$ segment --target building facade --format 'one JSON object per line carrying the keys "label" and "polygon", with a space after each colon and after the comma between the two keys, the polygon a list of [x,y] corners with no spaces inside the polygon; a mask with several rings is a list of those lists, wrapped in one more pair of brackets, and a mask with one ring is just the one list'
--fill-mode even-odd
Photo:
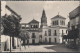
{"label": "building facade", "polygon": [[[28,23],[27,24],[26,23],[22,23],[21,26],[23,25],[22,30],[27,30],[29,34],[29,37],[30,37],[29,40],[25,41],[27,45],[29,43],[29,44],[38,44],[39,43],[39,22],[34,19]],[[25,24],[26,24],[26,25]]]}
{"label": "building facade", "polygon": [[69,13],[69,19],[70,19],[69,23],[69,27],[67,28],[69,28],[68,33],[69,31],[67,39],[70,40],[68,42],[70,43],[68,44],[73,43],[71,45],[74,45],[71,47],[78,48],[79,40],[79,30],[80,24],[79,26],[80,16],[80,6],[78,6],[78,7]]}
{"label": "building facade", "polygon": [[54,16],[56,17],[51,18],[51,26],[44,26],[42,30],[44,31],[42,31],[44,40],[42,41],[47,41],[47,43],[62,43],[63,39],[62,41],[63,37],[63,35],[67,35],[67,26],[65,24],[65,18],[59,15]]}
{"label": "building facade", "polygon": [[[57,43],[61,43],[65,40],[63,40],[63,35],[67,35],[67,26],[65,24],[65,20],[67,19],[59,15],[54,16],[56,17],[51,18],[51,26],[48,26],[47,23],[47,19],[46,14],[44,9],[42,12],[41,20],[41,24],[39,29],[39,22],[38,21],[33,19],[31,22],[27,23],[27,25],[29,26],[27,27],[24,25],[26,24],[26,23],[24,24],[20,24],[25,26],[24,27],[21,28],[25,30],[25,27],[26,27],[26,31],[27,30],[30,34],[30,38],[31,37],[29,40],[30,45],[32,43],[36,43],[40,44],[41,43],[46,44]],[[33,37],[34,35],[34,39]]]}

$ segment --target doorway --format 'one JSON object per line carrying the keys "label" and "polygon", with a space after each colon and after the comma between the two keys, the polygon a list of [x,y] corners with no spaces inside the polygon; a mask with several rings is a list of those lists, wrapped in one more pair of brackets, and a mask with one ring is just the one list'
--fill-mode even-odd
{"label": "doorway", "polygon": [[35,39],[32,39],[32,43],[34,46],[35,42]]}
{"label": "doorway", "polygon": [[51,38],[49,38],[49,43],[51,43]]}

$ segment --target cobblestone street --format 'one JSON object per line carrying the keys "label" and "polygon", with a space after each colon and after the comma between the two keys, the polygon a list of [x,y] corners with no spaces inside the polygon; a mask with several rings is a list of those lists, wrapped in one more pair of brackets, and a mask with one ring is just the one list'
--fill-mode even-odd
{"label": "cobblestone street", "polygon": [[[74,49],[70,49],[66,47],[65,46],[60,44],[55,44],[57,45],[31,45],[28,47],[27,45],[25,49],[24,45],[22,48],[21,46],[21,51],[18,47],[18,49],[13,49],[12,52],[78,52],[78,51]],[[7,52],[9,52],[8,50]],[[5,52],[6,52],[6,51],[5,50]]]}

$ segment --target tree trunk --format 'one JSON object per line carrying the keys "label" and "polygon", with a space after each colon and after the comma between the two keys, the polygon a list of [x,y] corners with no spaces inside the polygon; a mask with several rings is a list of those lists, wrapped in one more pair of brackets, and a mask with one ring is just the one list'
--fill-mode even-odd
{"label": "tree trunk", "polygon": [[29,40],[27,40],[28,42],[28,48],[29,46]]}
{"label": "tree trunk", "polygon": [[10,36],[10,53],[11,51],[11,34]]}

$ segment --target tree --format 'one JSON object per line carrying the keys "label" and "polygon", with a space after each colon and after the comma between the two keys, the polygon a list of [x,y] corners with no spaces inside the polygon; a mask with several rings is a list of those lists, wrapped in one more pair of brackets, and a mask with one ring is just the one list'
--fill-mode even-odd
{"label": "tree", "polygon": [[11,35],[12,33],[12,36],[16,36],[19,35],[20,29],[20,24],[17,18],[18,17],[16,17],[13,15],[6,15],[2,17],[2,22],[4,29],[4,34]]}
{"label": "tree", "polygon": [[3,34],[8,35],[10,36],[10,52],[11,50],[11,35],[13,38],[14,36],[18,37],[20,32],[20,22],[19,24],[20,20],[21,19],[16,19],[18,18],[13,15],[9,15],[5,14],[2,18],[2,24],[4,28]]}
{"label": "tree", "polygon": [[[29,39],[29,37],[30,39],[29,34],[27,30],[21,30],[20,35],[21,39],[25,41],[25,40],[29,41]],[[28,48],[29,46],[29,42],[28,43]],[[25,44],[25,43],[24,42],[24,44]]]}

